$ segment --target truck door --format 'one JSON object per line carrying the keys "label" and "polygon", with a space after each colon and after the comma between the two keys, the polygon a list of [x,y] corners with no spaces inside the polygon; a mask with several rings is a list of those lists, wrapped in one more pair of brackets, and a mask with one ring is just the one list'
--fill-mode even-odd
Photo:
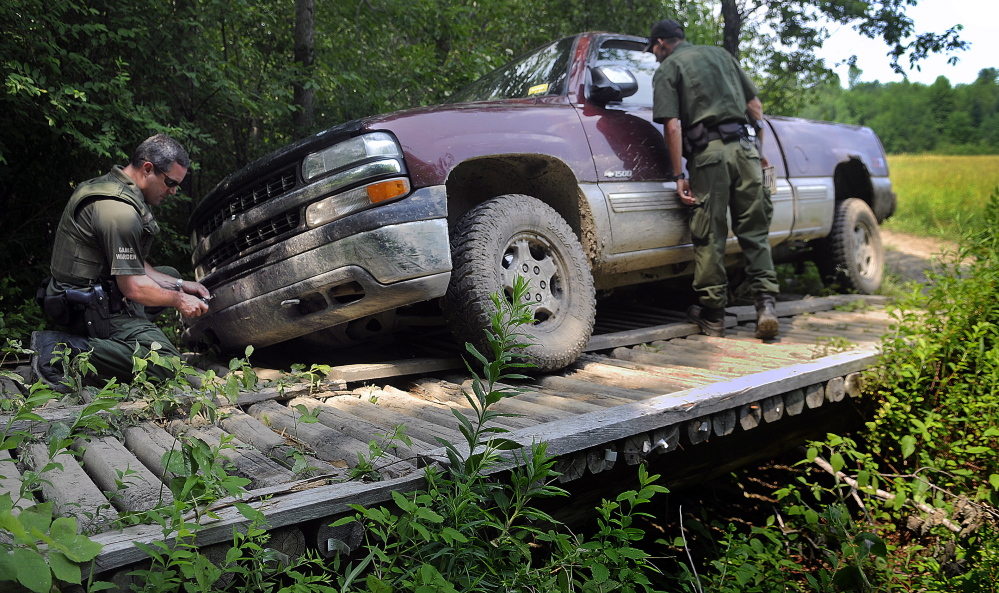
{"label": "truck door", "polygon": [[591,49],[589,66],[613,66],[630,71],[638,81],[638,93],[602,107],[587,100],[577,109],[592,152],[600,191],[605,201],[612,240],[605,248],[605,256],[690,244],[686,207],[678,199],[670,168],[662,125],[652,123],[652,76],[658,65],[652,53],[644,53],[642,43],[632,40],[610,38],[603,40],[596,49]]}

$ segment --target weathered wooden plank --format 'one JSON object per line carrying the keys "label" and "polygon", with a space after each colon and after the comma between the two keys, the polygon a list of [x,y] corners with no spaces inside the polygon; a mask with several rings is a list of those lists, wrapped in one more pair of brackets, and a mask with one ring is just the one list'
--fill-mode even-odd
{"label": "weathered wooden plank", "polygon": [[825,388],[825,394],[827,401],[834,402],[838,402],[843,400],[846,394],[845,389],[845,383],[843,377],[834,377],[827,382]]}
{"label": "weathered wooden plank", "polygon": [[574,414],[583,414],[603,408],[608,408],[629,403],[636,400],[617,397],[603,392],[602,388],[595,392],[594,387],[591,383],[590,392],[582,393],[561,390],[535,385],[532,390],[516,397],[522,397],[540,405],[549,405]]}
{"label": "weathered wooden plank", "polygon": [[804,410],[805,404],[805,395],[804,390],[799,388],[784,394],[785,410],[788,415],[794,416],[799,414]]}
{"label": "weathered wooden plank", "polygon": [[[367,456],[371,453],[368,444],[320,424],[311,424],[301,422],[299,413],[274,402],[261,402],[250,407],[247,412],[274,429],[286,431],[308,445],[315,451],[318,458],[330,462],[342,461],[352,468],[359,465],[358,454]],[[390,454],[386,454],[374,462],[375,469],[389,477],[394,478],[416,470],[414,466]]]}
{"label": "weathered wooden plank", "polygon": [[777,343],[764,344],[759,340],[754,338],[754,341],[742,342],[733,340],[727,337],[723,338],[712,337],[698,334],[690,336],[682,340],[676,340],[669,343],[679,346],[688,346],[692,344],[708,344],[729,356],[740,358],[751,359],[757,356],[763,356],[786,359],[790,363],[803,362],[811,359],[811,353],[797,345]]}
{"label": "weathered wooden plank", "polygon": [[771,370],[711,385],[651,398],[645,401],[591,413],[568,420],[551,423],[505,435],[525,445],[535,440],[547,440],[550,454],[557,455],[589,448],[602,443],[627,438],[635,434],[749,403],[863,369],[877,359],[877,350],[870,348],[830,356],[785,368]]}
{"label": "weathered wooden plank", "polygon": [[805,400],[806,404],[809,409],[814,409],[822,406],[825,399],[825,388],[824,384],[813,384],[805,387]]}
{"label": "weathered wooden plank", "polygon": [[[173,503],[172,492],[140,461],[117,439],[110,436],[96,438],[87,442],[77,441],[73,447],[78,451],[82,451],[82,460],[84,469],[98,487],[107,493],[113,493],[111,503],[119,510],[135,512],[148,510],[160,505]],[[119,482],[125,484],[121,490],[118,486]]]}
{"label": "weathered wooden plank", "polygon": [[762,407],[760,402],[751,402],[740,406],[738,413],[740,425],[744,430],[750,430],[759,426],[762,418]]}
{"label": "weathered wooden plank", "polygon": [[8,450],[0,450],[0,494],[9,494],[15,506],[11,509],[14,515],[18,514],[20,511],[33,505],[36,502],[29,496],[21,496],[22,475],[15,462],[11,457]]}
{"label": "weathered wooden plank", "polygon": [[341,517],[328,517],[321,521],[316,533],[316,539],[315,546],[321,556],[329,558],[339,554],[349,554],[358,548],[363,541],[364,533],[363,525],[355,521],[337,526],[332,525]]}
{"label": "weathered wooden plank", "polygon": [[[571,393],[580,396],[611,397],[623,403],[630,401],[640,401],[650,397],[650,391],[644,390],[621,388],[599,384],[570,377],[555,375],[548,375],[538,379],[536,383],[540,387],[566,393]],[[664,387],[664,392],[668,390]]]}
{"label": "weathered wooden plank", "polygon": [[411,416],[406,415],[368,400],[360,398],[353,394],[342,394],[322,399],[323,404],[333,407],[365,419],[382,427],[381,432],[391,432],[398,426],[402,425],[406,427],[406,435],[425,444],[433,444],[432,448],[438,446],[437,438],[453,441],[462,438],[459,431],[436,424]]}
{"label": "weathered wooden plank", "polygon": [[627,465],[636,465],[642,462],[647,455],[652,451],[652,443],[649,435],[642,433],[627,436],[619,446],[619,450],[624,460]]}
{"label": "weathered wooden plank", "polygon": [[704,352],[696,353],[685,350],[681,351],[664,346],[657,352],[638,349],[617,348],[610,353],[611,357],[632,362],[655,366],[665,370],[673,369],[696,368],[707,370],[713,373],[722,373],[732,376],[758,371],[762,368],[760,364],[751,365],[728,359],[716,353]]}
{"label": "weathered wooden plank", "polygon": [[392,440],[378,436],[386,432],[382,426],[374,424],[360,417],[311,398],[296,398],[288,402],[288,406],[297,409],[302,406],[311,413],[317,413],[318,422],[327,427],[342,434],[347,435],[361,442],[375,441],[382,449],[398,458],[415,461],[419,454],[432,450],[436,446],[416,440],[409,446],[398,440]]}
{"label": "weathered wooden plank", "polygon": [[858,398],[863,394],[864,380],[863,374],[858,372],[859,373],[851,373],[844,378],[844,389],[846,394],[853,398]]}
{"label": "weathered wooden plank", "polygon": [[[39,437],[44,436],[51,424],[60,423],[73,425],[87,405],[57,405],[33,410],[37,415],[41,417],[42,421],[32,420],[14,420],[11,415],[0,415],[0,426],[9,426],[9,431],[22,431]],[[101,416],[106,417],[111,415],[128,416],[138,416],[147,414],[150,406],[144,401],[133,402],[129,401],[118,403],[111,412],[100,412]]]}
{"label": "weathered wooden plank", "polygon": [[[815,297],[792,301],[778,301],[775,306],[775,310],[778,317],[787,317],[831,309],[838,305],[850,302],[857,298],[848,298],[855,295],[838,295],[834,297]],[[726,314],[735,316],[739,322],[755,321],[756,317],[755,307],[751,305],[726,307]]]}
{"label": "weathered wooden plank", "polygon": [[[249,492],[243,499],[253,507],[265,511],[271,529],[297,524],[322,517],[337,516],[351,512],[350,504],[370,505],[390,500],[392,491],[410,492],[427,486],[422,471],[407,476],[373,483],[351,482],[318,487],[300,491],[290,490],[294,485],[284,485],[283,489],[288,491],[278,496],[279,488],[268,488]],[[144,560],[147,556],[133,544],[137,542],[147,543],[162,540],[162,529],[157,525],[141,525],[97,535],[93,539],[104,546],[100,554],[95,560],[94,572],[99,573]],[[204,525],[198,532],[196,541],[199,547],[231,540],[233,526],[245,526],[250,522],[233,506],[219,506],[214,511],[219,518],[203,517]]]}
{"label": "weathered wooden plank", "polygon": [[762,413],[765,422],[772,423],[779,421],[784,415],[784,403],[781,395],[775,395],[764,399],[761,403]]}
{"label": "weathered wooden plank", "polygon": [[[296,479],[293,473],[275,462],[258,450],[237,439],[232,439],[232,447],[222,447],[218,454],[232,462],[237,475],[251,480],[249,488],[259,488],[292,482]],[[172,434],[200,440],[212,447],[220,447],[222,440],[230,435],[213,425],[192,426],[183,421],[176,420],[169,423],[167,427]],[[271,402],[265,402],[256,406],[271,404],[277,406],[281,405]]]}
{"label": "weathered wooden plank", "polygon": [[585,453],[577,452],[559,459],[554,468],[558,472],[561,474],[558,479],[559,483],[564,483],[573,481],[581,477],[585,474],[587,462],[587,457]]}
{"label": "weathered wooden plank", "polygon": [[74,456],[68,453],[59,453],[51,461],[62,466],[43,471],[49,462],[49,453],[47,444],[29,444],[22,453],[35,471],[40,473],[42,478],[42,492],[45,500],[53,503],[54,512],[59,515],[76,517],[79,533],[99,532],[105,530],[118,519],[118,514],[100,489],[83,470]]}
{"label": "weathered wooden plank", "polygon": [[708,440],[711,434],[711,430],[712,424],[710,416],[703,416],[686,422],[687,429],[686,434],[691,445],[696,445]]}
{"label": "weathered wooden plank", "polygon": [[663,340],[685,336],[700,331],[697,325],[687,322],[673,322],[666,324],[643,328],[596,335],[591,336],[590,340],[584,348],[584,352],[590,352],[648,342],[655,340]]}
{"label": "weathered wooden plank", "polygon": [[301,477],[329,475],[339,479],[346,479],[347,473],[344,468],[335,466],[312,455],[298,450],[290,444],[286,438],[276,433],[257,419],[236,408],[228,411],[221,421],[222,427],[242,441],[251,445],[281,465],[290,469],[294,468],[298,459],[304,461],[306,467],[301,473]]}
{"label": "weathered wooden plank", "polygon": [[614,466],[618,454],[611,443],[609,446],[594,448],[587,451],[587,469],[594,475],[610,469]]}
{"label": "weathered wooden plank", "polygon": [[331,380],[349,382],[367,381],[383,378],[426,373],[465,368],[464,363],[461,358],[416,358],[380,363],[343,365],[332,368],[328,376]]}
{"label": "weathered wooden plank", "polygon": [[237,397],[235,404],[244,407],[257,403],[265,401],[282,401],[309,394],[312,389],[310,385],[306,383],[300,383],[279,387],[265,387],[253,392],[240,392]]}
{"label": "weathered wooden plank", "polygon": [[733,409],[728,409],[719,412],[711,416],[712,427],[714,434],[718,436],[727,436],[733,432],[738,423],[738,419],[737,410]]}
{"label": "weathered wooden plank", "polygon": [[170,451],[180,455],[181,446],[176,437],[170,434],[164,429],[152,422],[144,422],[137,425],[128,427],[123,430],[124,444],[129,451],[162,482],[167,483],[175,476],[172,472],[166,471],[163,461],[164,454]]}
{"label": "weathered wooden plank", "polygon": [[[388,389],[366,388],[362,390],[355,390],[355,393],[364,394],[375,397],[379,405],[413,417],[457,431],[458,422],[451,410],[456,410],[468,416],[472,414],[471,410],[466,406],[448,401],[431,401],[417,397],[387,385]],[[524,427],[530,424],[520,419],[499,419],[494,424],[507,428]]]}
{"label": "weathered wooden plank", "polygon": [[651,439],[653,450],[659,454],[671,452],[678,449],[680,437],[680,425],[671,425],[653,430],[651,434]]}

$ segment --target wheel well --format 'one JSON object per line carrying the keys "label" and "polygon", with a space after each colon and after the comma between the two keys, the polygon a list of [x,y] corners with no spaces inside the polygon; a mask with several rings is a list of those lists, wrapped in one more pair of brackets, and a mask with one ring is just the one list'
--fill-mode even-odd
{"label": "wheel well", "polygon": [[835,198],[837,202],[850,198],[857,198],[862,200],[874,209],[874,190],[870,174],[867,168],[859,158],[852,156],[847,160],[837,165],[834,174]]}
{"label": "wheel well", "polygon": [[448,199],[448,218],[450,224],[471,208],[489,199],[506,194],[525,194],[541,200],[557,211],[579,237],[581,233],[580,208],[580,196],[576,177],[564,162],[546,155],[527,155],[516,154],[492,156],[468,160],[455,167],[449,175],[446,184]]}

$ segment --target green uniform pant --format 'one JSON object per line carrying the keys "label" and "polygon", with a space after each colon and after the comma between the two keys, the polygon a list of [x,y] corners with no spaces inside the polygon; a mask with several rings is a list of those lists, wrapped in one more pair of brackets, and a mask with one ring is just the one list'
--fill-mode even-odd
{"label": "green uniform pant", "polygon": [[[105,379],[115,377],[121,382],[131,383],[134,378],[133,367],[133,357],[143,358],[148,355],[154,342],[160,345],[158,352],[163,356],[180,356],[180,352],[171,343],[164,333],[150,318],[155,318],[140,305],[132,304],[135,313],[126,311],[112,316],[110,336],[106,339],[90,338],[89,345],[92,350],[90,361],[94,366],[100,378]],[[173,371],[162,366],[150,364],[146,369],[147,377],[162,380],[174,378]],[[179,277],[177,270],[166,266],[157,266],[157,270],[171,276]]]}
{"label": "green uniform pant", "polygon": [[[154,341],[160,344],[158,351],[163,356],[180,356],[180,352],[173,346],[159,327],[143,316],[134,316],[125,312],[112,317],[110,337],[106,339],[90,338],[89,345],[92,350],[90,361],[101,378],[115,377],[124,382],[130,382],[134,379],[133,366],[133,356],[141,358],[147,356]],[[151,363],[145,370],[148,377],[162,380],[173,378],[174,374],[172,370]]]}
{"label": "green uniform pant", "polygon": [[726,142],[715,140],[688,162],[691,177],[690,188],[697,200],[690,222],[695,259],[695,271],[693,285],[702,306],[721,309],[727,305],[727,275],[724,265],[724,257],[729,228],[726,214],[731,214],[732,229],[737,238],[745,259],[745,269],[749,288],[754,295],[763,292],[775,293],[779,291],[768,238],[773,209],[769,193],[763,186],[760,156],[757,147],[748,139]]}

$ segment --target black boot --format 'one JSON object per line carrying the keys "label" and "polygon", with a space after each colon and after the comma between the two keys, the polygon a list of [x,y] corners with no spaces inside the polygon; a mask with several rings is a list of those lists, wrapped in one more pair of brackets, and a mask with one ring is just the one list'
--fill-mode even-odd
{"label": "black boot", "polygon": [[778,334],[779,328],[779,324],[775,309],[775,297],[773,293],[758,293],[755,297],[755,307],[757,314],[757,327],[755,335],[756,339],[774,339]]}
{"label": "black boot", "polygon": [[30,347],[33,351],[30,362],[34,380],[40,380],[54,390],[61,393],[70,393],[70,387],[66,383],[61,360],[52,361],[56,349],[70,349],[69,357],[89,349],[89,341],[87,337],[56,331],[37,331],[32,333],[30,341]]}
{"label": "black boot", "polygon": [[712,337],[724,337],[725,333],[724,315],[725,309],[704,307],[697,305],[692,305],[687,310],[687,315],[690,320],[699,326],[703,334]]}

